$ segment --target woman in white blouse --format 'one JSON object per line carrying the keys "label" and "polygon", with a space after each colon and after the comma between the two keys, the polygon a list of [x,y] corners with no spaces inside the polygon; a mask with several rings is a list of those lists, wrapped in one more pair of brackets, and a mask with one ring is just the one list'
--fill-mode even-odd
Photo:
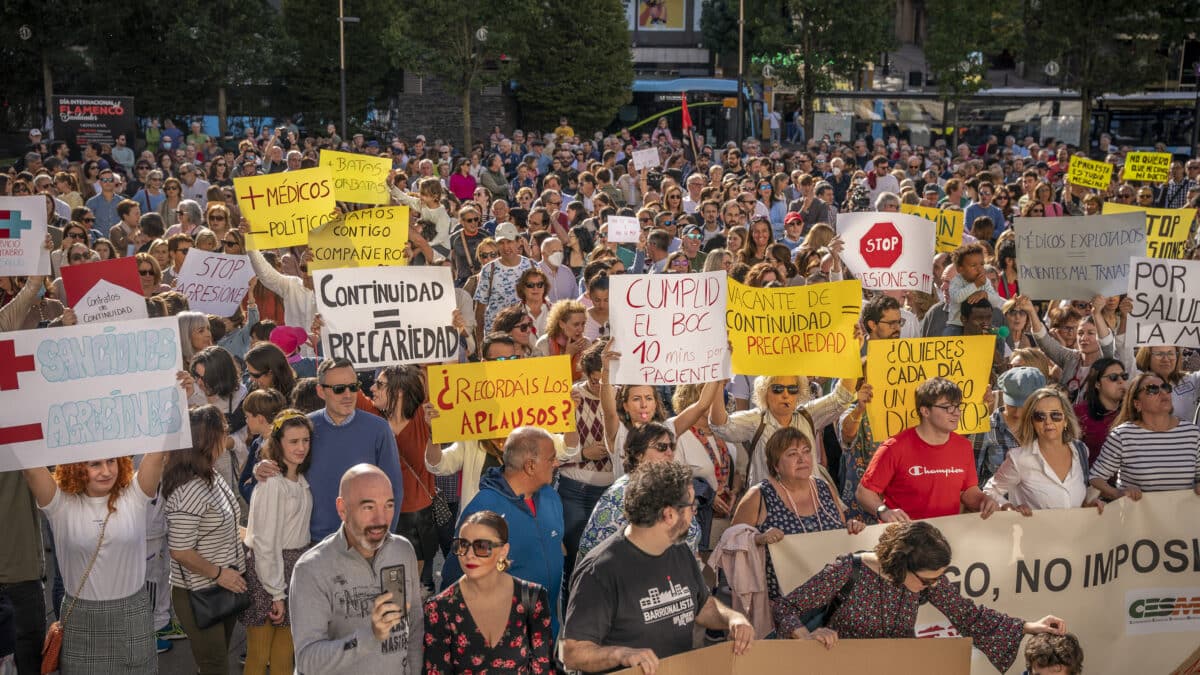
{"label": "woman in white blouse", "polygon": [[[1003,510],[1016,510],[1029,517],[1033,510],[1071,508],[1087,505],[1087,449],[1081,440],[1081,427],[1064,394],[1051,386],[1036,390],[1027,400],[1015,434],[1022,446],[1010,450],[1001,466],[985,485],[984,492],[998,502]],[[1098,510],[1103,507],[1097,502]]]}

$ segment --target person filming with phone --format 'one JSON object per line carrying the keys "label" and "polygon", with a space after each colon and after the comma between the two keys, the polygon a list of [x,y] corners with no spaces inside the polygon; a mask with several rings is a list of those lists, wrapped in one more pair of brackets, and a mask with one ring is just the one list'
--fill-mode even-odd
{"label": "person filming with phone", "polygon": [[308,551],[297,561],[292,577],[291,614],[296,673],[353,673],[357,675],[414,674],[421,672],[424,625],[415,551],[406,539],[389,531],[397,505],[390,479],[380,468],[369,464],[357,464],[341,476],[336,506],[343,525]]}

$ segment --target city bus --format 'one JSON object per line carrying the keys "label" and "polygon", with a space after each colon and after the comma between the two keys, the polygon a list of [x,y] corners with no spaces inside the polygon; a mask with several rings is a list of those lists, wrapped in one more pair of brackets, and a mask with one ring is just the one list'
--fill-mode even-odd
{"label": "city bus", "polygon": [[741,133],[736,133],[737,115],[735,104],[737,88],[736,80],[712,78],[680,78],[671,80],[635,80],[632,87],[632,101],[618,110],[616,117],[609,127],[611,133],[627,127],[635,138],[652,132],[659,119],[665,117],[673,134],[677,136],[682,128],[681,102],[683,92],[687,94],[689,112],[697,133],[702,134],[707,144],[715,146],[749,137],[757,137],[761,118],[761,101],[754,98],[749,87],[744,87],[742,95],[743,113],[743,127]]}

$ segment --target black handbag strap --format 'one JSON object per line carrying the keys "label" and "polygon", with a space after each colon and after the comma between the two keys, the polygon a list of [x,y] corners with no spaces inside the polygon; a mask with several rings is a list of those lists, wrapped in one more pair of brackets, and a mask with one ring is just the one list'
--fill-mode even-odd
{"label": "black handbag strap", "polygon": [[835,594],[833,598],[827,606],[825,614],[825,625],[827,625],[834,614],[840,607],[853,590],[860,574],[863,564],[861,557],[858,553],[851,554],[852,568],[850,577],[847,581]]}

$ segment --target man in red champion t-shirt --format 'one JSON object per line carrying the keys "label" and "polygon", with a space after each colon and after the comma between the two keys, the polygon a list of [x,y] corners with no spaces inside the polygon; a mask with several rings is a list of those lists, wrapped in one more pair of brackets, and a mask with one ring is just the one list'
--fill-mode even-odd
{"label": "man in red champion t-shirt", "polygon": [[915,400],[920,423],[888,439],[879,446],[857,488],[856,497],[863,511],[875,513],[881,522],[903,522],[961,513],[960,504],[970,511],[978,511],[985,520],[998,509],[998,504],[979,488],[971,442],[955,432],[961,415],[962,392],[956,384],[944,378],[931,378],[916,389]]}

